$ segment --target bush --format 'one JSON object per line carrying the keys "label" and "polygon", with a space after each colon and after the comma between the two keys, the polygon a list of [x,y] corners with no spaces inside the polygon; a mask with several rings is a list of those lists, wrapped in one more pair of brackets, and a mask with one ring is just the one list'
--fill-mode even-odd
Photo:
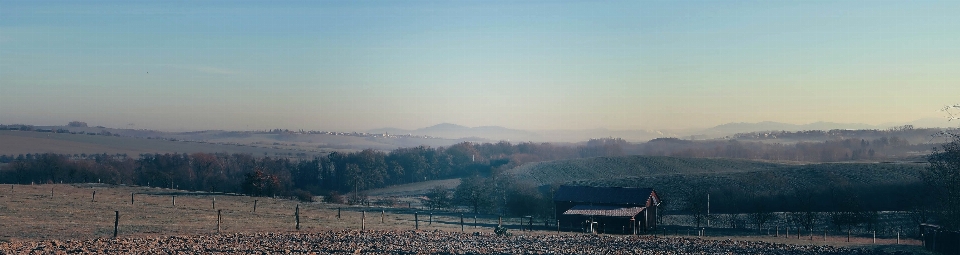
{"label": "bush", "polygon": [[308,191],[307,191],[300,189],[296,189],[298,190],[294,190],[291,194],[300,201],[305,202],[314,202],[314,198],[313,194]]}
{"label": "bush", "polygon": [[325,195],[324,196],[324,202],[329,203],[343,204],[345,201],[342,195],[335,191],[331,191]]}

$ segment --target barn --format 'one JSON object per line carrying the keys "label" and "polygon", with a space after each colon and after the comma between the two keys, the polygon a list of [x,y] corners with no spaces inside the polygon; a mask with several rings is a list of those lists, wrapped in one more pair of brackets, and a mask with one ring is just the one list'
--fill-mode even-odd
{"label": "barn", "polygon": [[613,233],[628,234],[640,232],[655,228],[658,210],[661,200],[652,188],[612,187],[562,186],[554,193],[555,212],[559,228],[569,231],[583,231],[601,233]]}

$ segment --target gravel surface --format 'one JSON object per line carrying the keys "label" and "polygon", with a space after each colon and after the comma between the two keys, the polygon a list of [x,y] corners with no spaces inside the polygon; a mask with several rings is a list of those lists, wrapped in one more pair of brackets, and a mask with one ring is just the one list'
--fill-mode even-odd
{"label": "gravel surface", "polygon": [[824,246],[795,245],[727,240],[704,240],[692,238],[659,238],[647,236],[541,235],[518,235],[510,237],[499,237],[489,234],[478,234],[440,231],[341,230],[315,233],[246,233],[203,236],[181,236],[55,241],[35,241],[0,243],[0,254],[883,254],[875,251]]}

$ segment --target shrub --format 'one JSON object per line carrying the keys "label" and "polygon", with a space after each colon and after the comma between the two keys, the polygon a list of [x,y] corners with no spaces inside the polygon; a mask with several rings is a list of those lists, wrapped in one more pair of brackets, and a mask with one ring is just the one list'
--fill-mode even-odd
{"label": "shrub", "polygon": [[305,202],[314,202],[314,197],[312,193],[301,189],[298,189],[293,191],[292,190],[291,194],[300,201]]}
{"label": "shrub", "polygon": [[342,195],[335,191],[331,191],[325,195],[324,196],[324,202],[329,203],[343,204],[345,201]]}

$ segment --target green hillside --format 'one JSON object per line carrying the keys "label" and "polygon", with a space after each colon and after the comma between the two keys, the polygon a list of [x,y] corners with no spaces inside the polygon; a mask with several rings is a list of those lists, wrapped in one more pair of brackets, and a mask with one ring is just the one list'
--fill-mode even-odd
{"label": "green hillside", "polygon": [[528,180],[540,185],[567,184],[599,186],[653,187],[668,203],[668,209],[681,210],[692,194],[711,194],[717,210],[737,211],[746,200],[759,200],[784,210],[794,210],[798,204],[788,202],[802,198],[813,200],[810,205],[824,211],[843,206],[841,200],[853,198],[858,200],[858,206],[880,210],[903,210],[892,206],[909,206],[922,182],[920,174],[925,164],[847,163],[790,165],[740,160],[720,159],[703,159],[641,156],[620,157],[606,157],[531,163],[513,169],[507,172],[518,180]]}
{"label": "green hillside", "polygon": [[723,159],[684,158],[653,156],[624,156],[620,157],[602,157],[529,163],[510,170],[509,174],[519,179],[530,180],[540,185],[609,179],[616,179],[683,174],[711,174],[783,169],[786,165],[744,160]]}

